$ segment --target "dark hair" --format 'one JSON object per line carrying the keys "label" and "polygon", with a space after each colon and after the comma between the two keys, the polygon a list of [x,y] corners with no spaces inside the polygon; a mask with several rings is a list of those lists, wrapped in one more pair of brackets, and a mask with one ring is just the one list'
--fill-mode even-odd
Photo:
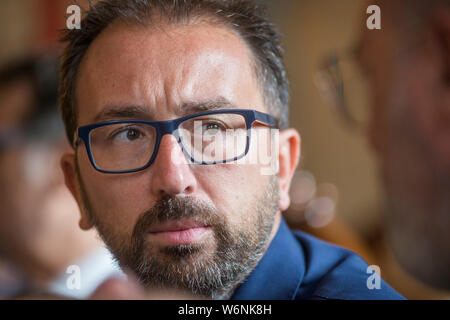
{"label": "dark hair", "polygon": [[58,83],[58,68],[59,62],[57,58],[53,56],[33,56],[35,55],[16,58],[8,62],[0,68],[0,87],[6,87],[15,83],[20,80],[24,80],[30,83],[33,93],[32,100],[24,119],[22,119],[24,125],[39,119],[39,118],[56,112]]}
{"label": "dark hair", "polygon": [[158,22],[163,21],[169,23],[191,22],[195,19],[205,19],[211,23],[220,23],[234,31],[244,40],[251,50],[255,58],[256,72],[258,80],[262,89],[267,110],[277,119],[280,129],[288,128],[288,117],[289,101],[288,82],[283,62],[283,51],[280,44],[280,35],[266,17],[263,8],[251,0],[108,0],[98,1],[95,5],[90,5],[81,23],[81,29],[65,30],[61,41],[67,43],[60,68],[59,102],[69,141],[72,142],[77,123],[77,119],[75,95],[75,85],[77,72],[84,55],[95,38],[109,25],[117,20],[144,25],[150,24],[153,17]]}

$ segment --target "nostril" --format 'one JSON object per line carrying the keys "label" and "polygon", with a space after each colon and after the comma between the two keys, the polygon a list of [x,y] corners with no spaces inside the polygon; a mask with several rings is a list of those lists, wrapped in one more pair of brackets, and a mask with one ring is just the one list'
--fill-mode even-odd
{"label": "nostril", "polygon": [[184,191],[185,194],[191,194],[193,191],[193,187],[190,185],[186,187]]}
{"label": "nostril", "polygon": [[160,189],[159,192],[159,197],[161,198],[169,196],[169,197],[173,197],[174,195],[185,194],[185,195],[190,194],[193,192],[194,188],[191,186],[187,186],[187,187],[183,189],[175,187],[170,188],[170,187]]}

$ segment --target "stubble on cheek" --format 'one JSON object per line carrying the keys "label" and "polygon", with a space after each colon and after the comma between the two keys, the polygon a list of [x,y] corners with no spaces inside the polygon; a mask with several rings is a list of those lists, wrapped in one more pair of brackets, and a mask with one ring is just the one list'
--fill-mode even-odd
{"label": "stubble on cheek", "polygon": [[[228,202],[222,200],[222,204],[229,205],[226,215],[219,209],[195,198],[185,199],[172,198],[157,202],[153,207],[133,218],[131,210],[119,213],[111,204],[103,204],[111,210],[99,212],[98,207],[94,208],[87,193],[80,175],[79,175],[84,203],[95,227],[106,244],[123,268],[131,269],[145,287],[169,287],[180,288],[212,297],[216,297],[228,291],[251,271],[262,255],[267,244],[277,208],[277,183],[270,183],[262,194],[253,189],[256,185],[248,186],[240,192],[235,188],[227,193]],[[187,245],[165,246],[151,242],[147,234],[150,226],[170,220],[177,220],[182,218],[195,219],[211,226],[212,230],[201,242]],[[122,203],[121,208],[125,209]],[[249,195],[246,199],[245,194]]]}

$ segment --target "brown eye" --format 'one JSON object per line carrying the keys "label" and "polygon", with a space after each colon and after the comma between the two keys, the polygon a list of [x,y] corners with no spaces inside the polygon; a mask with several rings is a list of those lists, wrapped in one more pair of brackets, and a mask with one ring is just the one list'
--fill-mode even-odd
{"label": "brown eye", "polygon": [[131,141],[138,139],[140,136],[141,135],[140,132],[134,129],[129,129],[127,132],[127,139]]}
{"label": "brown eye", "polygon": [[111,137],[112,141],[124,143],[128,142],[132,142],[137,140],[142,137],[142,132],[139,130],[135,128],[124,128],[119,131],[114,133]]}
{"label": "brown eye", "polygon": [[221,131],[225,131],[225,128],[220,124],[216,122],[211,122],[203,125],[203,134],[214,135],[220,132]]}
{"label": "brown eye", "polygon": [[205,126],[205,130],[213,130],[211,131],[215,132],[220,129],[218,125],[216,124],[208,124],[206,125]]}

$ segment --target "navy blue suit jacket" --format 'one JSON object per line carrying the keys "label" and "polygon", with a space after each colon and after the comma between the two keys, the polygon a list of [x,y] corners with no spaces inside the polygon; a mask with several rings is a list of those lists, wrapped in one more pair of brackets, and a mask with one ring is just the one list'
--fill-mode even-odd
{"label": "navy blue suit jacket", "polygon": [[382,280],[379,288],[368,289],[367,281],[371,274],[367,272],[367,263],[354,252],[325,242],[299,231],[291,231],[282,219],[278,230],[264,255],[256,267],[247,278],[236,290],[231,298],[236,300],[269,299],[277,300],[324,299],[405,299]]}

